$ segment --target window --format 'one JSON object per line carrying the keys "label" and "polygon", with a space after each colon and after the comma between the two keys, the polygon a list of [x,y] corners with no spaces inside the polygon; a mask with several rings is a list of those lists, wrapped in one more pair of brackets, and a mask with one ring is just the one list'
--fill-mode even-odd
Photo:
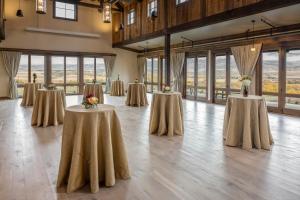
{"label": "window", "polygon": [[59,84],[64,84],[64,74],[65,69],[64,62],[64,57],[62,56],[52,56],[51,59],[52,79],[52,83]]}
{"label": "window", "polygon": [[106,72],[105,68],[104,59],[102,58],[88,57],[84,57],[84,61],[83,59],[84,65],[84,83],[92,83],[94,79],[97,82],[102,84],[103,88],[104,89],[106,82]]}
{"label": "window", "polygon": [[215,93],[216,99],[218,99],[225,100],[226,98],[226,72],[227,74],[226,65],[226,55],[222,56],[216,56],[215,61]]}
{"label": "window", "polygon": [[45,70],[45,56],[41,55],[32,55],[31,58],[31,78],[34,73],[38,76],[37,77],[36,82],[39,83],[45,83],[44,77],[46,76],[44,74]]}
{"label": "window", "polygon": [[128,12],[127,20],[127,24],[130,25],[135,23],[135,10],[133,9]]}
{"label": "window", "polygon": [[153,12],[156,16],[157,12],[157,0],[149,0],[148,3],[148,10],[147,8],[148,12],[147,16],[149,17],[153,16],[152,15]]}
{"label": "window", "polygon": [[158,58],[147,58],[146,61],[146,83],[145,83],[147,86],[147,92],[151,92],[158,91],[159,87],[159,67]]}
{"label": "window", "polygon": [[198,57],[197,60],[197,97],[203,98],[207,98],[207,68],[207,57]]}
{"label": "window", "polygon": [[27,55],[22,55],[21,58],[19,67],[18,72],[16,76],[16,80],[18,88],[17,92],[20,97],[22,96],[24,88],[24,84],[29,82],[30,75],[29,74],[29,60],[28,62],[29,56]]}
{"label": "window", "polygon": [[195,58],[187,58],[186,64],[187,66],[186,72],[187,70],[186,81],[186,96],[189,96],[194,97],[195,95]]}
{"label": "window", "polygon": [[78,94],[79,90],[79,66],[78,57],[66,57],[66,80],[65,85],[66,83],[66,89],[65,89],[67,94]]}
{"label": "window", "polygon": [[262,91],[263,95],[265,98],[268,106],[278,107],[278,95],[279,89],[278,91],[279,85],[279,54],[278,50],[273,52],[263,52],[262,55]]}
{"label": "window", "polygon": [[176,5],[189,1],[187,0],[176,0]]}
{"label": "window", "polygon": [[288,50],[286,56],[286,93],[285,104],[285,108],[300,110],[300,50]]}
{"label": "window", "polygon": [[72,3],[67,3],[61,2],[56,0],[55,2],[54,0],[54,18],[65,19],[70,20],[72,20],[76,21],[77,19],[77,5]]}

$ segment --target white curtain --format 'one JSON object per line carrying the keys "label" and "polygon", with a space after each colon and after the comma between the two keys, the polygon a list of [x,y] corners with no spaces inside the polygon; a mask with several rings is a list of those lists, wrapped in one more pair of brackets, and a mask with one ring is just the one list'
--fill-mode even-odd
{"label": "white curtain", "polygon": [[[232,52],[236,62],[238,70],[241,76],[245,76],[246,75],[252,77],[252,82],[250,88],[250,94],[254,94],[255,88],[255,83],[254,79],[255,67],[259,58],[262,47],[262,42],[258,44],[251,45],[232,47],[231,50]],[[251,48],[255,47],[255,51],[251,51]]]}
{"label": "white curtain", "polygon": [[106,93],[109,93],[110,92],[111,84],[111,79],[114,66],[115,62],[116,56],[105,56],[103,57],[104,59],[106,74]]}
{"label": "white curtain", "polygon": [[17,84],[16,83],[15,78],[17,74],[19,66],[22,53],[18,52],[2,51],[1,50],[0,55],[1,65],[4,66],[9,77],[9,96],[11,99],[15,99],[18,98],[17,88]]}
{"label": "white curtain", "polygon": [[145,67],[146,63],[146,58],[144,57],[138,57],[137,59],[138,73],[139,78],[138,76],[138,78],[140,82],[144,82]]}
{"label": "white curtain", "polygon": [[185,53],[172,53],[171,56],[171,66],[173,81],[173,90],[176,91],[180,91],[181,83],[180,85],[181,79],[183,68],[185,57]]}

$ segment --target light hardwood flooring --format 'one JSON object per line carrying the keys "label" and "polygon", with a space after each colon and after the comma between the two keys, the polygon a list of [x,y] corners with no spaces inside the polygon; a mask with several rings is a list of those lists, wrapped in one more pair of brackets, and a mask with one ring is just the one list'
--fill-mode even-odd
{"label": "light hardwood flooring", "polygon": [[[269,114],[271,127],[275,143],[271,151],[255,150],[247,151],[236,148],[223,146],[222,133],[224,106],[207,104],[199,102],[184,101],[185,136],[169,137],[148,136],[148,127],[150,111],[150,106],[138,108],[124,106],[125,98],[105,96],[105,102],[116,106],[121,123],[124,138],[126,145],[132,178],[126,181],[118,180],[115,186],[110,188],[101,187],[99,193],[91,194],[88,186],[72,194],[67,194],[62,191],[56,191],[56,182],[60,155],[62,126],[43,128],[34,128],[30,126],[32,108],[24,108],[20,106],[20,100],[0,101],[0,200],[16,200],[57,200],[72,199],[91,200],[100,199],[121,200],[125,199],[132,200],[138,199],[143,200],[174,200],[185,199],[225,200],[264,199],[281,200],[285,199],[300,200],[300,118],[273,114]],[[67,98],[67,106],[81,103],[81,96],[71,96]],[[151,98],[149,94],[148,98],[150,103]]]}

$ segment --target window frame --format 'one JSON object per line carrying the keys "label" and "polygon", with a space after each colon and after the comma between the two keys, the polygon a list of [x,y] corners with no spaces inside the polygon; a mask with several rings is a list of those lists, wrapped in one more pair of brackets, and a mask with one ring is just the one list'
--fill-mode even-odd
{"label": "window frame", "polygon": [[[72,21],[77,22],[78,20],[78,5],[75,3],[68,3],[58,0],[53,0],[53,17],[54,19],[58,19]],[[74,19],[63,17],[57,17],[56,14],[56,2],[58,2],[66,4],[70,4],[74,5]],[[65,11],[68,9],[64,9]]]}
{"label": "window frame", "polygon": [[[158,13],[158,4],[157,0],[148,0],[147,7],[147,17],[150,18],[152,17],[152,11],[155,11],[157,15]],[[154,7],[153,8],[151,7],[152,3],[154,3]]]}
{"label": "window frame", "polygon": [[[134,8],[132,9],[130,9],[127,14],[127,26],[131,26],[131,25],[135,24],[136,20],[136,12]],[[133,17],[132,15],[133,13]],[[133,18],[133,22],[132,20]]]}

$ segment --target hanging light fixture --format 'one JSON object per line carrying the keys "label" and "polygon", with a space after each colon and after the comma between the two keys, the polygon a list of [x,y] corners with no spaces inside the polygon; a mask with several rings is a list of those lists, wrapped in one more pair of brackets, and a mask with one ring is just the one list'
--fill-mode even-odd
{"label": "hanging light fixture", "polygon": [[45,4],[47,4],[46,0],[36,0],[36,13],[41,14],[46,14],[46,9],[47,5]]}
{"label": "hanging light fixture", "polygon": [[251,49],[252,52],[255,52],[256,50],[255,45],[254,32],[255,28],[254,30],[255,23],[255,20],[252,20],[252,22],[253,28],[252,26],[253,30],[253,41]]}
{"label": "hanging light fixture", "polygon": [[19,17],[24,17],[23,12],[21,9],[21,0],[19,0],[19,8],[16,13],[16,16]]}
{"label": "hanging light fixture", "polygon": [[111,4],[109,3],[104,3],[103,6],[103,22],[106,23],[111,23],[112,14],[111,11]]}

